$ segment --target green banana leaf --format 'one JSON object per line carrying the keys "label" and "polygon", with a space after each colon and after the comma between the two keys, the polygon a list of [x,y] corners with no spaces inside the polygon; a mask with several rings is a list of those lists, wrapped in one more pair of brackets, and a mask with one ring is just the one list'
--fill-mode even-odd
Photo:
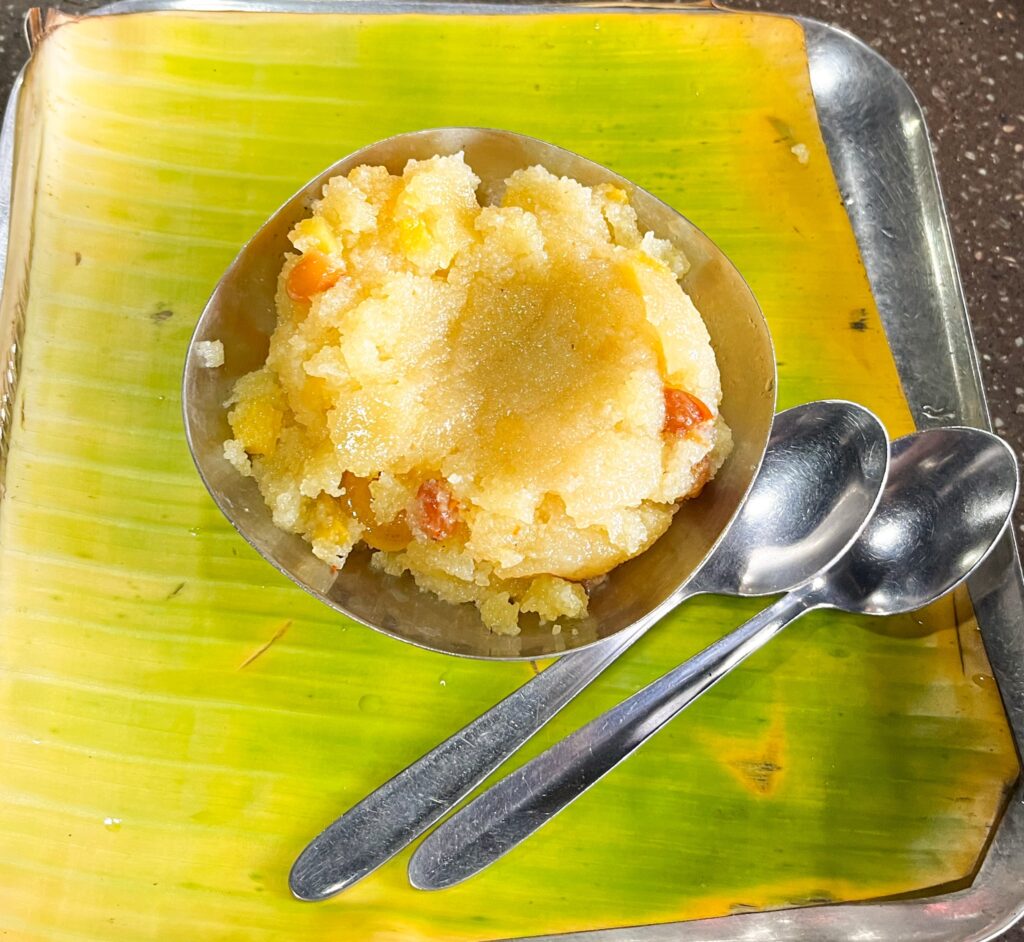
{"label": "green banana leaf", "polygon": [[[537,665],[480,663],[420,652],[348,622],[304,595],[257,556],[218,514],[191,465],[180,422],[179,377],[190,331],[210,289],[243,242],[284,198],[340,155],[395,132],[443,124],[503,126],[556,142],[609,165],[674,204],[718,241],[748,279],[769,320],[779,353],[780,408],[819,397],[850,397],[877,411],[895,437],[913,426],[817,126],[800,25],[778,16],[637,11],[532,15],[143,13],[53,23],[33,53],[18,117],[12,250],[2,316],[24,319],[0,522],[0,935],[24,942],[179,940],[466,940],[653,923],[765,908],[924,892],[970,878],[1019,765],[965,593],[911,616],[880,621],[819,612],[796,624],[527,844],[473,881],[443,893],[416,893],[405,884],[406,853],[329,904],[299,904],[287,894],[286,871],[306,841],[348,806],[530,677]],[[641,642],[523,752],[530,756],[751,615],[763,602],[708,598],[692,601]]]}

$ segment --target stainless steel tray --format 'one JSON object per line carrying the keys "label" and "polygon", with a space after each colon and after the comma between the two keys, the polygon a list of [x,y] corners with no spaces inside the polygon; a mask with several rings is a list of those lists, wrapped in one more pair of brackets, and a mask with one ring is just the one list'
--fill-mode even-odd
{"label": "stainless steel tray", "polygon": [[[811,81],[821,128],[915,421],[921,427],[963,424],[990,427],[974,345],[922,110],[906,82],[886,60],[848,33],[806,18],[796,18],[805,30]],[[755,942],[825,942],[831,940],[894,940],[898,942],[981,942],[995,937],[1024,915],[1024,783],[1018,783],[971,887],[939,896],[750,913],[698,921],[543,937],[598,942]],[[969,585],[977,616],[1018,749],[1024,745],[1024,580],[1011,532]],[[449,13],[509,11],[509,4],[432,3],[403,0],[123,0],[85,14],[92,16],[151,11],[378,12],[420,10]],[[23,256],[17,232],[9,239],[9,212],[15,142],[14,117],[21,81],[19,76],[7,106],[0,143],[0,273]],[[18,345],[16,335],[0,352],[0,466],[2,470]],[[553,2],[514,5],[516,13],[623,8],[628,4]]]}

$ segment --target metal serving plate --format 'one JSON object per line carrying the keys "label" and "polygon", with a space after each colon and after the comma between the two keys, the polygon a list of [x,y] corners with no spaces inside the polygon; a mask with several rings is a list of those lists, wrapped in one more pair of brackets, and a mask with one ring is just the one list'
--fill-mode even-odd
{"label": "metal serving plate", "polygon": [[[798,16],[805,31],[811,81],[823,135],[915,421],[920,428],[962,424],[989,428],[989,419],[963,295],[922,111],[907,83],[889,63],[849,33]],[[997,936],[1024,915],[1024,783],[1018,783],[971,887],[932,897],[772,911],[661,925],[543,937],[591,942],[825,942],[883,940],[898,942],[982,942]],[[969,584],[978,620],[1018,749],[1024,742],[1024,581],[1011,532]],[[410,0],[123,0],[90,12],[89,16],[148,11],[391,12],[429,9],[440,14],[509,12],[512,4],[427,3]],[[17,79],[0,136],[0,273],[17,269],[23,251],[15,232],[8,251],[9,206],[14,148],[14,116],[21,80]],[[6,423],[18,349],[18,336],[0,338],[0,430]],[[628,5],[551,0],[544,4],[513,4],[518,13],[628,9]],[[673,8],[676,15],[720,15],[716,11]],[[0,435],[0,468],[5,443]]]}

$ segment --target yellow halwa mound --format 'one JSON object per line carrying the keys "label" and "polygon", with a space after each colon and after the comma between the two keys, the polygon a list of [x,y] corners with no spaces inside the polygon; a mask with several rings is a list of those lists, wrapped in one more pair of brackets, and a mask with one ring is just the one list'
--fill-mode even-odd
{"label": "yellow halwa mound", "polygon": [[730,445],[728,429],[718,416],[720,376],[704,323],[677,281],[688,263],[670,243],[640,233],[625,191],[609,185],[590,188],[536,166],[511,175],[500,206],[480,206],[475,175],[459,154],[409,162],[401,176],[367,165],[330,180],[314,210],[289,236],[297,251],[284,262],[277,294],[278,321],[265,367],[240,379],[227,405],[234,438],[225,443],[225,456],[244,474],[254,476],[278,526],[303,535],[319,558],[339,568],[360,539],[375,550],[374,564],[392,575],[409,571],[420,587],[455,603],[473,602],[492,631],[517,633],[520,612],[536,612],[545,623],[586,614],[585,583],[644,550],[667,529],[679,501],[697,492],[722,463]]}

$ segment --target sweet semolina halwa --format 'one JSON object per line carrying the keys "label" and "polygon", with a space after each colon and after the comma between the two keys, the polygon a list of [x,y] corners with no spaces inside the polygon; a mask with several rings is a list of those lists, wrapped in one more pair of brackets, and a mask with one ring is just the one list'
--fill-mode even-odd
{"label": "sweet semolina halwa", "polygon": [[705,324],[678,282],[688,263],[670,243],[640,232],[626,192],[609,184],[590,188],[536,166],[511,175],[500,205],[480,206],[477,177],[459,154],[409,162],[400,176],[366,165],[329,181],[311,216],[295,226],[276,292],[279,320],[264,367],[239,379],[228,405],[232,433],[224,452],[241,473],[254,476],[278,527],[303,535],[319,558],[338,568],[360,540],[374,550],[373,565],[393,575],[408,571],[420,587],[454,603],[474,602],[489,629],[517,634],[520,612],[534,612],[547,624],[587,613],[587,584],[644,550],[666,530],[680,501],[695,496],[724,461],[730,433],[718,414],[721,381]]}

